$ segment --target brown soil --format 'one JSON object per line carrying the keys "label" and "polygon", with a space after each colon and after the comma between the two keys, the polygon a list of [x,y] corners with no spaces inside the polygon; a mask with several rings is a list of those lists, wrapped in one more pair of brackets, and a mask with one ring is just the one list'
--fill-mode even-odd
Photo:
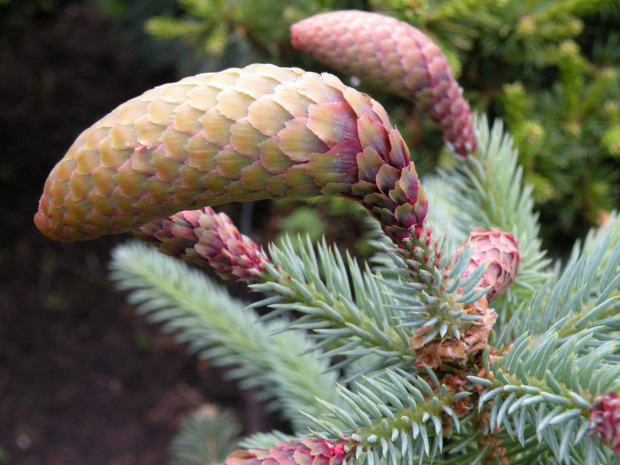
{"label": "brown soil", "polygon": [[123,296],[113,291],[105,280],[105,263],[108,254],[98,246],[93,252],[92,245],[50,247],[42,241],[23,240],[11,247],[2,264],[2,284],[0,288],[0,438],[0,445],[16,464],[167,464],[167,447],[183,416],[203,403],[210,402],[233,408],[241,407],[242,399],[234,387],[222,381],[222,373],[186,355],[183,349],[135,314],[123,301]]}

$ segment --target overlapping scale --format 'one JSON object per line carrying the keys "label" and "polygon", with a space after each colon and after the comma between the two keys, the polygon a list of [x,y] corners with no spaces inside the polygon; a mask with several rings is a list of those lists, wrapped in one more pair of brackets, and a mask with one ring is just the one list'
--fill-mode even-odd
{"label": "overlapping scale", "polygon": [[346,86],[333,75],[308,73],[300,69],[258,64],[189,77],[178,82],[157,87],[121,105],[81,134],[48,177],[35,219],[36,226],[47,236],[58,241],[85,240],[135,229],[151,221],[169,216],[183,210],[192,210],[233,201],[245,201],[276,197],[305,197],[337,194],[361,201],[394,238],[402,236],[411,225],[422,223],[426,215],[426,202],[406,147],[399,133],[391,125],[384,109],[368,96]]}

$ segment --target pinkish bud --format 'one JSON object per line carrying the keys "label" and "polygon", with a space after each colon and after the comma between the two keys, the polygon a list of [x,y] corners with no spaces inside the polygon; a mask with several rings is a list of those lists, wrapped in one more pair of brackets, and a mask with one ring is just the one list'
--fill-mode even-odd
{"label": "pinkish bud", "polygon": [[135,231],[135,235],[142,240],[157,247],[165,254],[188,260],[203,266],[209,264],[223,279],[231,279],[235,278],[245,280],[256,279],[263,269],[261,261],[267,259],[259,246],[246,236],[241,234],[229,218],[223,213],[216,214],[210,207],[198,210],[180,212],[170,217],[150,222]]}
{"label": "pinkish bud", "polygon": [[133,231],[134,236],[160,249],[162,253],[179,258],[188,259],[189,250],[193,249],[198,240],[194,230],[198,225],[198,216],[202,213],[198,210],[193,211],[183,211],[171,216],[147,223],[140,228]]}
{"label": "pinkish bud", "polygon": [[263,270],[261,261],[267,259],[258,245],[246,236],[241,234],[231,221],[229,217],[222,213],[216,215],[211,208],[205,208],[199,218],[198,237],[198,242],[195,247],[196,252],[201,256],[206,258],[215,270],[223,279],[231,279],[236,278],[244,280],[256,279]]}
{"label": "pinkish bud", "polygon": [[[488,267],[479,284],[480,288],[491,287],[486,295],[488,301],[490,302],[503,293],[508,286],[514,281],[520,266],[519,244],[511,233],[507,233],[496,228],[487,229],[477,228],[469,235],[469,243],[474,248],[472,256],[463,277],[467,277],[480,265],[486,262]],[[465,244],[462,244],[457,251],[456,256],[457,258]]]}
{"label": "pinkish bud", "polygon": [[602,443],[614,450],[617,455],[620,455],[620,396],[615,392],[611,392],[606,395],[597,397],[598,403],[590,409],[591,428],[596,430]]}
{"label": "pinkish bud", "polygon": [[267,450],[259,449],[238,450],[229,455],[224,465],[341,465],[345,455],[344,446],[341,444],[335,444],[327,440],[304,438],[295,443],[277,442],[276,446]]}

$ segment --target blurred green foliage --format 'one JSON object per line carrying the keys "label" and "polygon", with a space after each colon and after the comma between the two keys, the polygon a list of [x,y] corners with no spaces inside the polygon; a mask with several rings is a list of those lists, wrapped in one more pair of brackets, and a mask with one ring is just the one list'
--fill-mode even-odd
{"label": "blurred green foliage", "polygon": [[149,74],[173,71],[169,74],[186,75],[199,73],[201,57],[187,45],[179,41],[160,40],[147,33],[145,23],[151,18],[158,15],[172,17],[179,13],[179,9],[176,0],[159,0],[155,1],[141,0],[92,0],[105,15],[113,19],[113,24],[116,34],[137,51],[140,64],[139,72]]}
{"label": "blurred green foliage", "polygon": [[[294,210],[291,214],[281,219],[279,224],[282,234],[287,234],[292,236],[301,235],[306,235],[314,241],[318,241],[327,231],[327,226],[316,210],[305,206],[300,206]],[[283,239],[279,235],[278,239]]]}
{"label": "blurred green foliage", "polygon": [[315,197],[307,199],[278,199],[274,201],[275,209],[274,213],[278,220],[276,225],[279,232],[274,239],[277,244],[281,244],[283,240],[289,240],[295,250],[303,246],[306,236],[315,242],[319,242],[324,236],[330,244],[334,242],[344,250],[352,251],[357,258],[369,258],[377,250],[369,242],[377,237],[376,223],[368,217],[366,210],[359,203],[340,197]]}
{"label": "blurred green foliage", "polygon": [[289,28],[293,23],[319,12],[350,8],[365,8],[366,2],[362,0],[303,0],[285,3],[277,0],[177,0],[178,14],[153,16],[146,23],[146,30],[154,36],[164,39],[181,40],[191,47],[203,60],[201,70],[206,71],[216,70],[232,66],[243,66],[258,62],[267,62],[282,64],[290,60],[296,61],[298,54],[292,50],[289,38]]}
{"label": "blurred green foliage", "polygon": [[217,409],[214,405],[204,404],[184,419],[177,434],[174,438],[171,445],[171,465],[192,465],[221,464],[225,462],[227,456],[235,450],[236,440],[242,431],[242,426],[232,412]]}
{"label": "blurred green foliage", "polygon": [[11,460],[11,457],[9,453],[5,450],[1,448],[0,449],[0,464],[9,464]]}
{"label": "blurred green foliage", "polygon": [[[281,2],[272,0],[177,0],[178,9],[174,15],[159,15],[148,20],[145,29],[156,38],[182,40],[201,60],[204,71],[265,61],[317,70],[324,68],[292,50],[289,40],[289,26],[296,21],[319,12],[352,8],[381,12],[413,24],[438,43],[448,58],[473,108],[505,119],[516,141],[526,173],[525,180],[534,186],[535,198],[543,220],[543,235],[549,248],[558,251],[557,244],[569,244],[597,222],[602,212],[618,206],[620,161],[620,32],[620,5],[614,0],[349,0],[302,0],[282,6]],[[363,82],[361,87],[383,103],[408,142],[419,173],[455,162],[443,154],[438,131],[427,118],[412,111],[409,103],[375,89],[365,88]]]}

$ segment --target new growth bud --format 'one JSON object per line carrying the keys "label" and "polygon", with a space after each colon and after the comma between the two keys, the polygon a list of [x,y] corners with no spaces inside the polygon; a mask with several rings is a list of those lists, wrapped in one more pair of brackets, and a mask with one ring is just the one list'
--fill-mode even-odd
{"label": "new growth bud", "polygon": [[620,396],[615,392],[610,392],[609,394],[599,397],[597,404],[590,409],[590,413],[591,427],[598,432],[601,442],[605,445],[613,449],[616,454],[620,456]]}
{"label": "new growth bud", "polygon": [[291,29],[293,46],[340,72],[356,76],[412,101],[441,127],[446,140],[453,144],[457,152],[465,157],[476,148],[476,141],[470,117],[470,108],[452,74],[446,57],[432,40],[416,28],[406,23],[380,14],[357,11],[337,11],[313,16],[293,25]]}
{"label": "new growth bud", "polygon": [[335,444],[327,440],[304,438],[295,443],[278,442],[275,447],[267,450],[259,449],[239,450],[230,454],[226,460],[225,465],[342,465],[345,454],[344,446],[341,444]]}
{"label": "new growth bud", "polygon": [[436,338],[425,344],[427,328],[421,327],[411,341],[411,346],[415,352],[417,366],[427,365],[435,370],[445,363],[457,365],[466,364],[469,357],[477,355],[488,347],[488,339],[497,319],[498,315],[493,309],[488,307],[488,302],[484,296],[474,303],[463,308],[465,314],[479,317],[479,319],[464,332],[459,339],[447,338]]}
{"label": "new growth bud", "polygon": [[134,231],[134,235],[146,242],[158,248],[165,254],[191,261],[202,266],[209,264],[223,279],[235,279],[247,280],[256,279],[264,270],[261,262],[268,259],[259,246],[246,236],[241,234],[228,216],[223,213],[217,214],[209,207],[199,210],[180,212],[167,218],[153,221]]}
{"label": "new growth bud", "polygon": [[[467,277],[480,265],[486,262],[487,269],[477,287],[484,288],[491,286],[486,296],[489,303],[504,292],[516,278],[521,262],[518,242],[511,233],[507,233],[497,228],[486,229],[477,227],[469,236],[469,243],[473,248],[473,253],[463,277]],[[457,251],[456,259],[465,245],[464,242]]]}

